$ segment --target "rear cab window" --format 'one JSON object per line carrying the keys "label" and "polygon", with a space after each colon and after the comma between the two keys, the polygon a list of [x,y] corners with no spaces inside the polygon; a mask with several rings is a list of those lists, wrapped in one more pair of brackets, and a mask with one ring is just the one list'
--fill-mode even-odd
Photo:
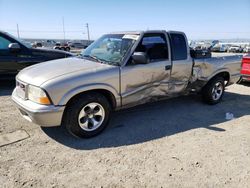
{"label": "rear cab window", "polygon": [[187,58],[187,46],[186,39],[183,34],[175,33],[170,33],[170,39],[172,47],[172,60],[175,61],[182,60],[186,60]]}

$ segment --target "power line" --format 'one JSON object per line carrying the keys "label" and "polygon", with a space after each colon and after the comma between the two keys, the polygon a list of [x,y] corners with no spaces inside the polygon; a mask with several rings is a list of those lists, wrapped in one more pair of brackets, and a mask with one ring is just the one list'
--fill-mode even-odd
{"label": "power line", "polygon": [[[229,31],[225,32],[215,32],[217,31],[207,32],[206,30],[206,32],[191,30],[185,30],[183,31],[191,33],[193,32],[195,32],[193,33],[198,32],[202,34],[250,34],[250,31],[243,31],[245,32],[238,31],[240,32],[236,31],[228,32]],[[24,30],[26,29],[22,30],[19,29],[19,32],[25,32],[29,33],[27,32],[42,33],[63,33],[63,31],[57,30]],[[80,30],[65,30],[64,28],[65,33],[81,33],[84,31]],[[17,29],[10,29],[6,28],[8,29],[0,29],[3,30],[13,32],[17,32]],[[89,30],[89,24],[87,23],[85,27]],[[17,25],[18,27],[18,24]]]}
{"label": "power line", "polygon": [[[63,31],[49,30],[19,30],[20,32],[33,33],[63,33]],[[82,33],[82,30],[65,30],[65,33]],[[5,31],[15,32],[18,30],[14,29],[5,29]]]}

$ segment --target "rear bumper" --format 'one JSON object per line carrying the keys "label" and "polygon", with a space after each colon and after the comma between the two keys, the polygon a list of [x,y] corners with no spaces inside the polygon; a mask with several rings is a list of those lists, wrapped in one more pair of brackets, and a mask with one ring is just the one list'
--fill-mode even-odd
{"label": "rear bumper", "polygon": [[57,126],[61,125],[62,118],[65,107],[65,106],[44,105],[41,105],[33,102],[29,100],[24,100],[20,98],[16,95],[16,89],[15,89],[12,94],[12,99],[15,103],[20,111],[22,116],[27,120],[44,127],[48,127]]}
{"label": "rear bumper", "polygon": [[248,75],[242,74],[242,79],[248,81],[250,81],[250,74]]}

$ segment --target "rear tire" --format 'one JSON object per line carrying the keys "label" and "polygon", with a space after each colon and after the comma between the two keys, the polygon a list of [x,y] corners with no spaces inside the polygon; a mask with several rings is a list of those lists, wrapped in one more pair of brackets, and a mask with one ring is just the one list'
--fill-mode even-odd
{"label": "rear tire", "polygon": [[107,99],[102,95],[98,93],[94,92],[89,92],[78,97],[71,102],[67,107],[64,115],[64,119],[63,123],[64,125],[71,134],[77,137],[84,138],[89,138],[95,136],[99,134],[105,129],[108,124],[111,110],[111,107]]}
{"label": "rear tire", "polygon": [[206,84],[202,90],[202,97],[204,102],[208,104],[213,105],[219,103],[221,101],[224,94],[225,86],[225,79],[221,77],[215,77]]}

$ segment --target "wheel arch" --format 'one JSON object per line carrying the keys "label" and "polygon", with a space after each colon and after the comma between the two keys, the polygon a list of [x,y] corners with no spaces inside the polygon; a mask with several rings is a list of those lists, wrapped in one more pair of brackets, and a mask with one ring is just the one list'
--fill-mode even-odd
{"label": "wheel arch", "polygon": [[69,92],[63,96],[59,103],[59,105],[64,105],[69,106],[67,105],[73,101],[73,100],[82,95],[87,93],[92,92],[98,93],[102,95],[107,98],[107,99],[110,103],[113,110],[114,109],[120,106],[120,97],[115,90],[114,92],[113,89],[105,87],[93,87],[89,86],[91,87],[82,88],[78,88],[73,90]]}
{"label": "wheel arch", "polygon": [[81,92],[75,95],[71,98],[70,99],[66,104],[66,106],[74,100],[80,96],[88,93],[93,92],[103,95],[109,102],[111,105],[112,109],[115,109],[117,105],[117,104],[116,100],[114,96],[110,91],[103,89],[92,89],[94,90],[89,90]]}
{"label": "wheel arch", "polygon": [[225,78],[223,79],[227,82],[226,85],[229,83],[230,79],[230,75],[229,71],[225,70],[219,72],[217,72],[211,76],[208,80],[208,82],[217,77],[220,77]]}

